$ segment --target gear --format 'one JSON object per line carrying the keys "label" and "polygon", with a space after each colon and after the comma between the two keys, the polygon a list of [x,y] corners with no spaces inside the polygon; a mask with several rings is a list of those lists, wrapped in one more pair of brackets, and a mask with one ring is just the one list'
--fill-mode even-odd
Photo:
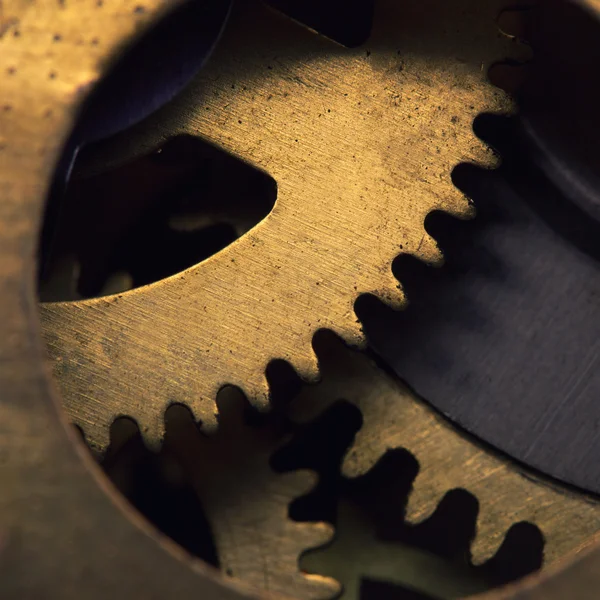
{"label": "gear", "polygon": [[[600,530],[600,506],[597,500],[544,481],[502,457],[497,457],[461,433],[363,354],[351,350],[332,334],[322,333],[316,339],[316,350],[324,380],[302,388],[285,412],[279,401],[276,411],[251,427],[243,418],[245,400],[239,391],[228,387],[218,395],[219,429],[214,436],[202,435],[186,407],[171,407],[166,414],[167,430],[163,450],[175,456],[187,480],[192,483],[210,522],[222,571],[260,589],[291,593],[299,599],[333,598],[341,583],[346,598],[358,597],[360,582],[366,579],[406,586],[437,596],[442,589],[453,597],[484,591],[508,580],[494,573],[494,564],[503,562],[503,554],[514,555],[516,547],[529,559],[529,570],[548,566],[586,546]],[[307,553],[331,540],[332,526],[304,518],[297,522],[288,516],[288,504],[319,495],[319,486],[330,485],[332,475],[318,468],[319,484],[316,488],[314,474],[296,469],[302,466],[317,467],[307,457],[318,436],[313,426],[321,419],[320,427],[326,435],[334,423],[344,422],[336,408],[340,399],[353,404],[363,417],[360,425],[346,419],[346,429],[358,430],[342,462],[345,478],[339,492],[333,545]],[[457,515],[441,516],[449,498],[462,490],[474,506],[466,520]],[[452,540],[450,550],[443,545],[421,549],[418,543],[426,531],[436,539],[447,534]],[[419,462],[414,472],[403,461],[399,466],[385,459],[401,449]],[[509,540],[515,527],[526,525],[536,533],[530,542]],[[298,420],[312,424],[296,426],[293,435],[282,417],[289,411]],[[399,525],[414,532],[408,541],[389,536]],[[335,456],[347,442],[336,443],[328,435],[327,452]],[[402,479],[407,479],[408,503],[404,509],[404,484],[400,484],[400,493],[394,489]],[[430,578],[422,579],[425,566],[432,570]],[[512,574],[511,578],[528,574],[527,570]],[[365,497],[371,517],[364,511]]]}
{"label": "gear", "polygon": [[[366,580],[417,591],[430,598],[462,598],[490,590],[490,583],[482,574],[474,572],[467,564],[458,565],[418,548],[378,539],[375,535],[371,524],[353,504],[341,501],[338,507],[336,539],[332,546],[309,554],[302,561],[303,568],[313,572],[327,573],[338,580],[344,582],[342,600],[352,600],[362,598],[361,590]],[[427,572],[432,576],[423,578],[423,572]]]}
{"label": "gear", "polygon": [[[536,58],[527,69],[528,76],[520,94],[519,115],[512,119],[481,117],[475,123],[475,131],[493,145],[505,159],[502,168],[490,174],[466,169],[456,174],[475,200],[477,219],[459,223],[440,214],[431,217],[427,225],[447,259],[443,269],[431,270],[406,256],[395,263],[395,272],[412,304],[405,311],[393,313],[377,302],[362,298],[357,310],[372,349],[411,387],[452,421],[500,451],[550,477],[594,494],[600,493],[600,479],[596,461],[600,446],[596,430],[600,374],[596,368],[600,322],[598,308],[600,249],[597,221],[590,217],[594,203],[591,186],[573,172],[573,161],[583,167],[598,161],[595,118],[583,101],[599,96],[594,80],[587,76],[600,61],[596,40],[600,39],[600,25],[578,8],[557,0],[552,0],[529,12],[527,32]],[[539,141],[568,155],[571,162],[561,170],[534,151],[523,130],[523,118],[547,125],[538,131]],[[589,161],[584,164],[567,144],[556,145],[556,139],[569,138]],[[586,68],[577,72],[569,67],[585,55]],[[562,194],[568,171],[573,200]],[[581,40],[581,45],[571,46],[568,39]],[[590,81],[586,95],[582,83]],[[533,102],[539,97],[553,100]],[[550,184],[560,179],[563,186]]]}
{"label": "gear", "polygon": [[538,526],[546,538],[545,556],[546,564],[551,564],[560,558],[583,547],[600,528],[600,506],[595,498],[574,492],[528,473],[512,463],[471,441],[406,388],[381,372],[374,364],[361,355],[346,348],[338,341],[326,339],[323,353],[319,355],[324,379],[315,389],[306,389],[294,402],[292,413],[296,420],[309,420],[341,397],[359,408],[363,416],[363,425],[344,461],[342,472],[352,478],[366,474],[389,449],[403,448],[409,451],[421,465],[406,510],[406,518],[411,523],[419,523],[430,517],[448,490],[459,488],[466,489],[479,500],[477,534],[471,549],[474,564],[481,564],[492,557],[501,545],[504,533],[514,523],[526,521]]}
{"label": "gear", "polygon": [[[66,134],[71,126],[80,91],[94,81],[121,44],[161,15],[166,4],[147,0],[143,6],[130,2],[103,0],[96,3],[72,2],[53,4],[17,1],[2,4],[0,27],[2,73],[6,80],[0,117],[0,188],[3,194],[0,245],[0,294],[3,317],[0,321],[0,374],[2,381],[0,434],[0,587],[4,598],[42,597],[50,593],[65,599],[79,597],[83,588],[88,599],[105,598],[108,590],[116,598],[204,597],[240,600],[251,596],[248,591],[217,578],[200,563],[189,564],[180,553],[124,508],[107,487],[94,479],[95,470],[64,429],[43,362],[35,311],[33,251],[44,195]],[[597,598],[599,554],[597,549],[564,570],[495,595],[522,599]],[[51,39],[55,30],[62,32],[59,40]],[[83,34],[80,28],[83,19],[88,26]],[[97,42],[85,45],[88,35]],[[71,44],[80,46],[75,53]]]}
{"label": "gear", "polygon": [[331,540],[333,528],[325,523],[299,523],[288,519],[288,503],[307,492],[315,485],[315,475],[307,471],[279,474],[270,469],[269,458],[287,438],[276,422],[259,428],[248,427],[243,421],[244,398],[238,390],[227,388],[218,395],[219,425],[217,433],[209,437],[199,434],[196,424],[185,407],[170,407],[165,418],[173,422],[173,428],[167,431],[165,445],[170,443],[185,473],[194,487],[211,524],[221,568],[224,572],[260,589],[287,595],[292,590],[295,597],[310,600],[325,600],[335,597],[339,591],[338,583],[328,578],[299,572],[299,555],[308,549],[321,546]]}
{"label": "gear", "polygon": [[271,174],[278,183],[278,200],[271,214],[250,232],[209,259],[173,277],[141,289],[102,299],[42,306],[43,330],[67,412],[98,450],[106,448],[110,423],[120,414],[136,418],[149,444],[157,447],[165,431],[161,415],[170,403],[186,403],[207,429],[215,426],[215,395],[225,383],[241,387],[255,406],[266,407],[269,396],[263,368],[273,357],[288,360],[306,380],[317,377],[317,364],[310,340],[317,329],[330,328],[354,345],[365,341],[352,306],[359,293],[373,293],[397,308],[405,301],[389,266],[400,251],[434,264],[442,260],[436,244],[423,226],[429,212],[440,209],[465,218],[473,213],[468,201],[453,185],[451,175],[455,164],[474,161],[489,166],[497,162],[492,152],[471,133],[471,122],[480,111],[510,111],[511,103],[504,93],[487,82],[487,70],[493,61],[514,52],[519,47],[496,29],[499,0],[405,3],[398,0],[381,0],[377,4],[371,41],[357,49],[343,49],[252,1],[238,7],[212,59],[193,85],[178,100],[119,141],[124,153],[146,153],[178,134],[199,135]]}

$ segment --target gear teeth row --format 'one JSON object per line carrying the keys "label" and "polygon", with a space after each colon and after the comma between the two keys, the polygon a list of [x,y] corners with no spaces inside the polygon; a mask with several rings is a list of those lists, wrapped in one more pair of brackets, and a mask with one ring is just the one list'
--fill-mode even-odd
{"label": "gear teeth row", "polygon": [[288,516],[288,506],[295,499],[310,492],[316,484],[317,476],[313,471],[301,470],[288,473],[277,473],[270,468],[269,459],[286,437],[278,423],[271,419],[267,425],[251,426],[245,422],[244,413],[249,407],[243,394],[235,388],[226,388],[219,393],[217,401],[220,411],[218,431],[209,437],[200,432],[189,409],[180,405],[170,407],[163,418],[167,424],[163,450],[173,456],[181,468],[185,480],[190,482],[201,503],[212,530],[222,572],[258,588],[287,596],[292,589],[295,596],[307,600],[328,600],[340,593],[339,585],[330,578],[305,574],[299,570],[299,556],[308,549],[321,547],[331,541],[334,529],[326,522],[304,523],[291,521]]}
{"label": "gear teeth row", "polygon": [[291,405],[292,419],[299,424],[311,421],[338,400],[343,399],[355,405],[362,413],[363,423],[344,459],[342,469],[344,476],[355,478],[369,472],[387,451],[402,448],[411,453],[421,465],[408,500],[406,515],[408,523],[421,523],[432,515],[447,492],[454,489],[465,489],[475,496],[479,503],[477,533],[472,546],[473,564],[482,564],[492,557],[503,542],[505,532],[516,522],[530,522],[539,527],[547,540],[545,560],[550,563],[578,548],[595,533],[600,532],[600,504],[595,500],[534,478],[507,460],[494,455],[457,430],[405,387],[382,371],[366,357],[351,350],[332,334],[322,333],[316,341],[323,379],[317,386],[304,388]]}
{"label": "gear teeth row", "polygon": [[[179,134],[199,136],[272,176],[279,186],[275,209],[251,231],[211,258],[175,276],[147,287],[107,298],[41,306],[43,330],[67,413],[87,432],[89,443],[101,451],[107,446],[106,427],[121,413],[135,417],[149,445],[158,448],[164,431],[161,416],[168,404],[180,402],[189,406],[207,431],[216,427],[215,393],[226,383],[240,386],[254,405],[262,409],[269,405],[269,387],[262,371],[275,358],[287,361],[309,382],[319,376],[311,342],[315,331],[325,328],[335,331],[349,344],[363,346],[366,340],[353,308],[357,297],[370,292],[394,308],[401,308],[406,300],[391,272],[392,260],[404,252],[431,264],[440,264],[443,258],[434,239],[423,228],[428,213],[441,210],[466,219],[474,210],[452,181],[452,168],[461,161],[492,167],[497,157],[472,133],[472,121],[481,111],[507,113],[513,108],[508,96],[485,80],[487,69],[498,56],[517,56],[523,48],[495,30],[494,19],[502,6],[500,0],[461,0],[462,5],[435,0],[427,0],[411,7],[398,0],[377,0],[372,38],[361,48],[343,49],[253,2],[241,3],[211,61],[181,97],[122,137],[111,141],[109,152],[117,155],[119,147],[145,155]],[[299,60],[298,47],[310,60]]]}

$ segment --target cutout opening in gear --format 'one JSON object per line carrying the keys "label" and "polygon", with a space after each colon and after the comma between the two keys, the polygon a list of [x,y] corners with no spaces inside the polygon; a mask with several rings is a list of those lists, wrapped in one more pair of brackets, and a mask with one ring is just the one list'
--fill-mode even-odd
{"label": "cutout opening in gear", "polygon": [[46,265],[39,285],[41,301],[68,301],[119,293],[155,282],[180,272],[216,254],[262,221],[273,209],[277,193],[276,182],[265,173],[199,139],[183,136],[172,140],[154,152],[120,166],[91,174],[75,166],[61,204],[61,214],[54,227],[53,240],[41,262]]}

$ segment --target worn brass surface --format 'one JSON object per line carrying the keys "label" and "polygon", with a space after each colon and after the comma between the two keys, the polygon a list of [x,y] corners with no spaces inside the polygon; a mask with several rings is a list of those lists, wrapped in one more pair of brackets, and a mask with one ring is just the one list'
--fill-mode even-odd
{"label": "worn brass surface", "polygon": [[304,551],[321,546],[330,541],[334,533],[331,525],[324,523],[295,522],[288,517],[290,503],[312,489],[316,483],[315,473],[307,470],[276,474],[270,466],[270,458],[287,437],[278,425],[268,425],[258,428],[243,423],[244,398],[238,390],[226,387],[219,395],[220,419],[217,433],[210,436],[201,435],[194,421],[183,407],[172,408],[166,416],[177,423],[167,434],[166,443],[170,443],[169,434],[177,438],[172,445],[187,476],[193,485],[211,525],[222,571],[262,590],[277,592],[308,600],[327,600],[336,596],[340,590],[338,583],[329,578],[300,571],[299,558]]}
{"label": "worn brass surface", "polygon": [[35,285],[35,255],[42,212],[56,162],[83,98],[125,42],[131,39],[176,2],[115,0],[19,1],[0,2],[0,370],[0,597],[4,600],[100,598],[211,598],[230,599],[248,597],[240,588],[223,582],[206,566],[188,558],[125,507],[99,475],[87,453],[67,431],[45,362],[39,327]]}
{"label": "worn brass surface", "polygon": [[463,161],[494,165],[494,154],[472,134],[472,120],[481,111],[509,111],[512,105],[503,92],[487,83],[487,67],[515,50],[515,43],[499,33],[495,22],[501,3],[497,0],[421,1],[379,0],[372,38],[361,49],[344,49],[254,2],[241,3],[215,55],[186,93],[117,144],[132,148],[129,154],[149,151],[180,132],[202,136],[275,177],[279,197],[272,213],[247,234],[216,255],[182,273],[152,285],[112,297],[72,303],[41,306],[44,335],[68,415],[85,431],[88,442],[102,451],[107,445],[109,424],[121,413],[136,418],[148,442],[156,447],[163,435],[163,410],[174,401],[188,405],[209,430],[215,423],[215,396],[227,382],[241,387],[256,406],[265,407],[269,397],[263,368],[273,357],[287,360],[307,379],[315,378],[318,369],[310,338],[318,328],[330,328],[352,344],[361,344],[364,338],[352,306],[357,296],[367,291],[398,307],[405,301],[391,270],[391,261],[403,251],[435,264],[442,260],[436,244],[423,228],[426,214],[439,208],[465,218],[473,211],[451,180],[452,169]]}
{"label": "worn brass surface", "polygon": [[388,449],[403,448],[412,453],[419,462],[420,468],[406,508],[406,517],[409,522],[418,523],[431,516],[442,498],[449,490],[461,488],[471,492],[479,502],[477,535],[471,549],[474,564],[480,564],[495,554],[512,524],[526,520],[538,526],[546,538],[545,561],[549,565],[572,552],[580,551],[600,530],[600,505],[597,500],[539,479],[512,463],[479,446],[458,431],[406,388],[387,376],[365,357],[344,347],[341,343],[331,341],[332,351],[320,355],[323,381],[313,389],[308,388],[294,401],[295,419],[308,420],[339,399],[344,399],[356,405],[363,415],[363,425],[344,461],[343,472],[350,477],[359,476],[370,470]]}
{"label": "worn brass surface", "polygon": [[[85,93],[106,68],[124,40],[131,38],[164,10],[166,2],[147,0],[142,5],[126,0],[43,2],[17,0],[0,4],[0,76],[2,80],[2,107],[0,119],[0,318],[0,597],[11,599],[50,597],[123,598],[233,598],[250,597],[222,582],[206,567],[183,556],[140,521],[115,498],[107,483],[102,483],[88,457],[65,428],[44,362],[35,301],[35,247],[43,206],[55,164]],[[488,597],[540,600],[595,599],[600,581],[600,555],[597,548],[568,568]]]}

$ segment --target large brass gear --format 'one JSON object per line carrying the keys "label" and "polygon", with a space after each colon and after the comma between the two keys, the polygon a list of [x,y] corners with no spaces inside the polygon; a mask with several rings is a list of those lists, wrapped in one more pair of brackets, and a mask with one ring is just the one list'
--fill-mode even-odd
{"label": "large brass gear", "polygon": [[286,359],[305,379],[315,379],[319,367],[310,343],[315,330],[328,327],[354,346],[365,341],[352,304],[361,293],[373,293],[398,308],[405,300],[390,267],[398,253],[408,253],[435,265],[442,261],[435,242],[423,227],[426,215],[440,209],[463,218],[473,215],[471,205],[452,183],[452,169],[464,161],[493,166],[496,156],[472,134],[472,119],[481,112],[510,112],[512,103],[504,92],[488,83],[487,72],[492,63],[514,53],[518,46],[498,31],[495,20],[501,6],[500,1],[445,3],[434,0],[419,3],[379,0],[370,42],[357,49],[342,48],[255,2],[240,3],[213,58],[184,95],[112,146],[127,156],[151,151],[178,134],[199,135],[270,174],[278,184],[278,198],[272,213],[254,229],[211,258],[175,276],[143,288],[106,298],[42,306],[43,329],[67,413],[83,429],[90,444],[101,451],[107,447],[109,426],[115,417],[125,413],[137,420],[149,444],[157,447],[164,433],[162,415],[170,403],[185,402],[208,430],[215,425],[215,396],[225,383],[240,386],[255,406],[266,407],[269,393],[263,370],[272,358]]}

